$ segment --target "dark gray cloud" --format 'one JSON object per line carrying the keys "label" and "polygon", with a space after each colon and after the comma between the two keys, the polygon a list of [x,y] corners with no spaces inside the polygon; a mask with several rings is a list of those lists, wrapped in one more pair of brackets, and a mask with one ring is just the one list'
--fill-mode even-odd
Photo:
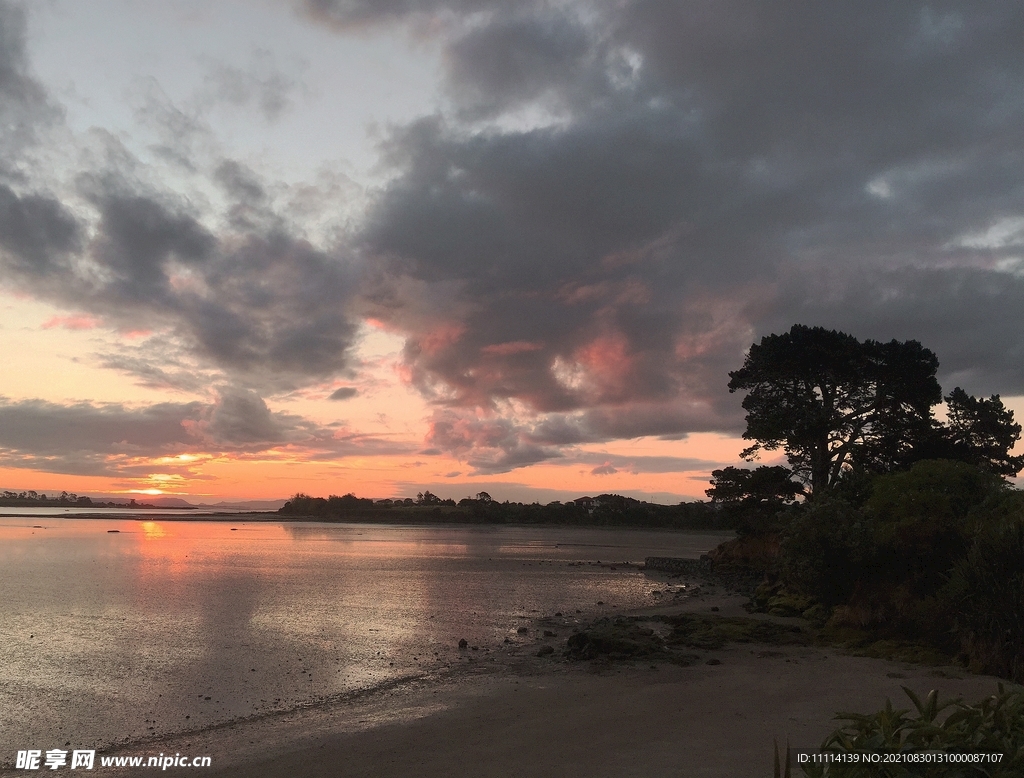
{"label": "dark gray cloud", "polygon": [[572,17],[561,13],[544,12],[501,17],[491,23],[471,28],[447,46],[448,94],[468,119],[486,117],[535,101],[551,111],[563,110],[581,104],[607,84],[595,60],[601,59],[604,53],[591,38],[592,32]]}
{"label": "dark gray cloud", "polygon": [[36,400],[13,401],[0,397],[0,466],[71,474],[144,476],[153,472],[188,472],[189,479],[198,477],[186,460],[151,461],[182,454],[201,455],[230,454],[241,457],[283,448],[312,460],[410,452],[409,446],[335,427],[324,427],[298,415],[270,410],[259,395],[241,388],[224,388],[214,403],[162,403],[143,407],[86,403],[62,404]]}
{"label": "dark gray cloud", "polygon": [[544,445],[530,434],[530,430],[508,419],[499,417],[483,418],[449,412],[437,412],[431,421],[427,439],[428,444],[466,461],[474,470],[474,474],[491,474],[503,472],[563,456],[556,448]]}
{"label": "dark gray cloud", "polygon": [[52,273],[67,272],[69,255],[79,248],[82,240],[82,231],[78,222],[59,201],[50,197],[35,195],[20,196],[8,186],[0,184],[0,246],[11,263],[16,264],[17,270],[31,277],[43,277]]}
{"label": "dark gray cloud", "polygon": [[340,387],[331,393],[328,399],[340,401],[341,400],[351,399],[359,394],[359,390],[354,387]]}
{"label": "dark gray cloud", "polygon": [[5,285],[93,316],[117,330],[152,331],[190,354],[170,371],[143,354],[107,356],[105,361],[151,385],[162,382],[182,388],[206,378],[211,371],[231,383],[267,391],[282,391],[350,372],[349,352],[356,334],[357,318],[351,311],[358,284],[358,267],[351,250],[316,248],[304,238],[302,229],[274,211],[264,182],[253,170],[230,158],[216,157],[211,169],[209,128],[198,118],[173,106],[155,83],[147,85],[140,115],[159,130],[165,142],[156,152],[190,174],[206,175],[222,188],[227,201],[223,227],[209,209],[178,194],[109,132],[93,132],[100,153],[82,157],[86,165],[76,178],[72,195],[57,196],[31,177],[33,161],[23,140],[61,116],[44,90],[32,76],[25,55],[25,18],[19,6],[0,2],[0,136],[10,153],[2,156],[9,183],[0,182],[0,275]]}
{"label": "dark gray cloud", "polygon": [[1024,278],[1022,274],[982,268],[876,268],[872,273],[807,273],[805,269],[793,270],[763,327],[767,331],[779,331],[790,317],[804,323],[838,328],[865,339],[917,339],[936,352],[940,360],[939,379],[946,392],[958,385],[977,395],[1000,393],[1007,395],[1024,395],[1024,342],[1019,331],[1024,305]]}
{"label": "dark gray cloud", "polygon": [[[472,475],[500,473],[556,458],[562,464],[597,465],[593,474],[610,474],[621,470],[633,473],[655,473],[680,472],[717,467],[727,463],[681,457],[653,456],[629,456],[580,450],[577,446],[587,443],[599,443],[640,434],[673,436],[665,431],[680,427],[679,435],[702,429],[706,426],[691,416],[682,422],[676,419],[653,418],[655,413],[665,414],[663,406],[650,409],[651,420],[622,419],[616,414],[612,423],[590,411],[575,414],[553,413],[532,421],[521,421],[495,413],[484,415],[456,410],[437,410],[430,419],[427,443],[435,447],[420,453],[427,454],[449,453],[474,468]],[[650,427],[648,431],[636,432],[644,423]]]}
{"label": "dark gray cloud", "polygon": [[59,106],[51,100],[42,86],[30,73],[26,53],[26,19],[22,5],[4,0],[0,5],[0,129],[0,176],[21,180],[24,174],[17,165],[19,155],[37,141],[39,129],[60,118],[62,112]]}
{"label": "dark gray cloud", "polygon": [[37,400],[15,402],[4,399],[0,401],[0,443],[4,448],[30,452],[36,455],[57,455],[65,451],[89,451],[99,454],[117,454],[136,453],[149,456],[157,456],[197,442],[182,423],[186,421],[198,422],[202,416],[203,405],[199,403],[162,403],[138,410],[117,404],[97,405],[86,403],[63,405]]}
{"label": "dark gray cloud", "polygon": [[[515,115],[526,105],[568,110],[550,125],[524,130],[462,123],[459,115],[426,118],[395,130],[381,149],[396,175],[377,200],[361,232],[362,250],[384,269],[368,296],[377,315],[408,333],[404,357],[414,382],[438,404],[485,409],[487,422],[436,423],[431,439],[488,473],[518,461],[540,461],[581,440],[743,429],[738,399],[725,393],[725,383],[751,341],[799,322],[845,327],[859,337],[916,338],[939,354],[945,381],[963,381],[979,392],[1024,393],[1024,330],[1011,324],[1019,319],[1024,172],[1024,13],[1008,6],[985,8],[965,3],[846,3],[824,6],[640,1],[516,10],[496,5],[444,6],[468,23],[445,39],[450,85],[466,117]],[[561,443],[548,446],[502,420],[507,401],[522,403],[562,430]],[[440,11],[428,2],[391,5],[377,20]],[[325,13],[353,13],[354,5],[324,4]]]}
{"label": "dark gray cloud", "polygon": [[704,471],[723,466],[724,463],[695,458],[664,456],[627,456],[588,452],[578,452],[571,457],[573,462],[588,465],[599,463],[590,472],[595,475],[607,475],[623,472],[634,474],[645,473],[679,473],[695,471]]}
{"label": "dark gray cloud", "polygon": [[[220,372],[238,390],[202,419],[212,433],[237,446],[323,433],[271,414],[258,395],[351,375],[357,315],[372,316],[406,337],[402,358],[412,382],[437,406],[426,445],[459,456],[478,473],[499,472],[551,459],[569,459],[574,446],[642,435],[681,437],[694,431],[741,431],[742,410],[724,386],[752,340],[799,322],[844,328],[859,337],[918,339],[938,354],[946,387],[959,382],[975,393],[1024,393],[1024,254],[1024,14],[1015,6],[957,2],[757,3],[750,0],[511,3],[503,0],[304,0],[299,10],[345,35],[369,25],[411,25],[441,48],[447,102],[434,114],[387,130],[379,152],[390,179],[374,193],[363,220],[335,246],[314,246],[275,206],[271,188],[255,170],[222,155],[202,162],[208,129],[161,97],[145,110],[165,131],[166,158],[218,185],[228,205],[214,216],[151,182],[125,152],[79,177],[80,208],[11,175],[0,193],[0,273],[18,287],[120,326],[152,330],[188,355],[172,366],[121,353],[109,364],[152,382],[180,383],[186,370]],[[16,5],[0,4],[0,108],[13,136],[26,137],[60,112],[32,78],[24,58],[24,22]],[[269,117],[288,99],[290,85],[224,71],[208,85],[225,100],[262,101]],[[630,464],[604,459],[580,464],[609,473]]]}
{"label": "dark gray cloud", "polygon": [[[356,326],[349,304],[357,290],[355,264],[323,251],[281,229],[261,230],[253,216],[247,223],[252,229],[241,236],[217,235],[202,223],[189,206],[133,185],[116,175],[88,174],[81,178],[80,187],[98,216],[91,239],[83,246],[84,225],[53,199],[40,196],[21,197],[0,186],[0,270],[20,286],[60,304],[87,311],[116,326],[127,329],[169,330],[205,363],[254,386],[276,391],[346,371]],[[224,163],[218,172],[240,199],[254,194],[243,186],[257,187],[240,166]],[[243,204],[238,206],[237,221],[242,221]]]}

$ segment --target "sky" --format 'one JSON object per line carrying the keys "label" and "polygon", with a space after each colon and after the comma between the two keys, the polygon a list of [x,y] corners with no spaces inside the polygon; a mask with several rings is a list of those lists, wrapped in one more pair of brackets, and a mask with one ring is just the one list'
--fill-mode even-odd
{"label": "sky", "polygon": [[1024,417],[1024,8],[1015,3],[913,2],[780,3],[669,0],[205,0],[0,2],[0,489],[175,496],[195,502],[347,493],[380,498],[431,492],[456,499],[486,490],[498,499],[547,501],[610,492],[666,503],[702,497],[711,469],[742,463],[743,400],[725,386],[752,342],[797,323],[840,329],[862,339],[916,339],[938,355],[942,388],[1001,397]]}

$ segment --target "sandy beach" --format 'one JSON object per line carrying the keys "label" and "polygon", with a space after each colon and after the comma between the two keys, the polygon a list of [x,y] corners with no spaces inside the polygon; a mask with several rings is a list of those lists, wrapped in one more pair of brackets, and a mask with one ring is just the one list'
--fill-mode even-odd
{"label": "sandy beach", "polygon": [[[823,648],[733,644],[719,650],[698,652],[700,658],[687,668],[665,663],[562,660],[560,651],[549,657],[536,657],[536,647],[526,643],[513,650],[464,651],[462,661],[445,673],[413,677],[367,694],[120,749],[118,753],[211,755],[213,764],[203,775],[228,777],[405,776],[427,778],[446,776],[660,776],[758,778],[771,774],[773,740],[803,748],[815,747],[834,728],[836,711],[872,712],[889,698],[899,707],[910,706],[900,686],[906,685],[921,695],[938,688],[942,697],[961,695],[971,703],[996,690],[997,678],[971,675],[957,668],[937,668],[845,655]],[[661,611],[717,612],[722,615],[744,615],[742,595],[720,593],[691,598]],[[538,637],[535,645],[564,643],[565,633],[555,638]],[[196,774],[171,768],[169,774]]]}

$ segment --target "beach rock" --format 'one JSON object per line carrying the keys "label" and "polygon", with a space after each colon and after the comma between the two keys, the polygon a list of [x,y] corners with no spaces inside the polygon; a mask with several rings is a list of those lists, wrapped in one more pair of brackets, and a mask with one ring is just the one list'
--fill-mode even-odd
{"label": "beach rock", "polygon": [[769,599],[767,605],[767,610],[770,615],[785,616],[800,616],[815,605],[815,601],[811,598],[786,591],[782,591]]}
{"label": "beach rock", "polygon": [[549,645],[544,645],[539,648],[536,655],[539,657],[542,657],[554,654],[554,648]]}
{"label": "beach rock", "polygon": [[550,630],[544,630],[543,634],[545,638],[546,637],[555,637],[556,633]]}
{"label": "beach rock", "polygon": [[602,656],[613,658],[665,657],[665,647],[663,639],[651,629],[642,627],[627,619],[619,617],[614,619],[608,618],[598,619],[582,631],[575,633],[568,638],[565,656],[572,659],[592,659]]}
{"label": "beach rock", "polygon": [[517,630],[517,634],[527,634],[529,630],[528,629],[528,628],[524,626],[525,627],[519,627]]}
{"label": "beach rock", "polygon": [[746,618],[740,618],[695,614],[680,614],[666,617],[664,621],[673,627],[668,639],[670,645],[717,651],[728,643],[758,643],[780,645],[809,645],[814,635],[798,626]]}
{"label": "beach rock", "polygon": [[464,638],[459,640],[458,645],[459,649],[466,649],[468,646],[468,641]]}

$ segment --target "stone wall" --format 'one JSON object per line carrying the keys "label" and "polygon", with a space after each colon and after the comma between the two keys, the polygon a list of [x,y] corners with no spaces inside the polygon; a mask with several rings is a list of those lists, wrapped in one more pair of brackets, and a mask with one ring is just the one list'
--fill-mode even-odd
{"label": "stone wall", "polygon": [[691,575],[696,575],[710,573],[713,569],[713,563],[709,555],[703,555],[698,559],[677,558],[665,557],[646,557],[645,562],[645,569]]}

